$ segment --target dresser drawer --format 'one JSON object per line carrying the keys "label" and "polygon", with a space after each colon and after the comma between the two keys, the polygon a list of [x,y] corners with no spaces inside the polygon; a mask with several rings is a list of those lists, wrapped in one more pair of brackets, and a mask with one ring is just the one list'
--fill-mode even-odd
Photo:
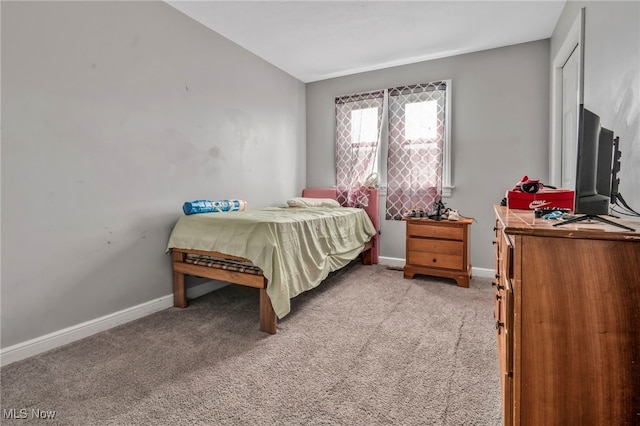
{"label": "dresser drawer", "polygon": [[425,252],[421,252],[409,251],[407,262],[410,265],[419,265],[431,268],[438,268],[458,270],[464,270],[464,259],[462,255],[448,254]]}
{"label": "dresser drawer", "polygon": [[459,226],[449,226],[425,224],[408,223],[407,228],[407,237],[417,236],[420,237],[457,240],[461,242],[464,238],[464,229]]}
{"label": "dresser drawer", "polygon": [[407,248],[409,252],[423,252],[444,254],[463,255],[464,251],[464,243],[461,241],[437,240],[433,239],[415,238],[409,238],[407,241]]}

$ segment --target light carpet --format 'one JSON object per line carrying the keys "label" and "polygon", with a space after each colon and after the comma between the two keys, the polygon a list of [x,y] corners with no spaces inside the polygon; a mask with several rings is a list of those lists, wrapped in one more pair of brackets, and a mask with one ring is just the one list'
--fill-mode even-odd
{"label": "light carpet", "polygon": [[[1,387],[2,424],[137,425],[501,425],[500,390],[493,315],[493,290],[489,279],[473,278],[470,288],[458,288],[453,280],[417,276],[412,280],[404,280],[401,271],[355,263],[329,277],[319,287],[292,299],[292,312],[278,323],[278,333],[272,336],[258,331],[258,290],[230,285],[190,302],[188,309],[171,308],[2,368]],[[32,410],[55,411],[55,418],[45,421],[32,418]],[[6,418],[10,409],[27,414],[27,419],[11,420]]]}

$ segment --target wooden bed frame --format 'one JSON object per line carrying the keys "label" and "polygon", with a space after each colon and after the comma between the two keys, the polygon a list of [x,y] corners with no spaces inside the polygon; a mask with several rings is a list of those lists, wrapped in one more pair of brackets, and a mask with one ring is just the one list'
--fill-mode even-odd
{"label": "wooden bed frame", "polygon": [[[251,262],[247,259],[218,252],[173,248],[171,251],[173,274],[174,307],[187,308],[187,301],[185,283],[185,275],[189,275],[227,282],[233,284],[257,288],[260,290],[260,331],[275,335],[277,329],[277,318],[266,290],[268,281],[262,274],[248,273],[235,271],[188,263],[185,260],[187,254],[201,255],[246,262]],[[378,262],[378,232],[364,247],[362,253],[363,264],[370,265]],[[379,231],[378,205],[379,199],[377,190],[371,189],[369,206],[364,208],[370,217],[376,230]],[[313,198],[336,198],[335,188],[312,188],[303,190],[303,196]]]}

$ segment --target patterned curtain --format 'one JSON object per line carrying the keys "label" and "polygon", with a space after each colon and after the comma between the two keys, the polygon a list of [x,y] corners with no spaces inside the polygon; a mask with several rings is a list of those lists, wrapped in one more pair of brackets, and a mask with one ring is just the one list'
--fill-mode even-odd
{"label": "patterned curtain", "polygon": [[366,178],[376,171],[376,159],[379,143],[384,95],[384,91],[376,91],[339,97],[335,98],[336,110],[336,173],[337,199],[341,205],[351,207],[368,205],[368,189],[365,184]]}
{"label": "patterned curtain", "polygon": [[419,207],[431,212],[433,203],[441,199],[442,185],[443,155],[445,138],[446,82],[434,82],[389,89],[389,140],[387,166],[386,220],[399,220],[408,210]]}

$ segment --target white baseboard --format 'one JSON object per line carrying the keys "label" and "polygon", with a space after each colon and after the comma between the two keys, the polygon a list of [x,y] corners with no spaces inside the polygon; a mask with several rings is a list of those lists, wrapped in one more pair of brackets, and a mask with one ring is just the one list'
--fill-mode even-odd
{"label": "white baseboard", "polygon": [[494,269],[484,268],[472,267],[472,274],[474,277],[489,278],[494,278],[495,276],[495,271]]}
{"label": "white baseboard", "polygon": [[379,264],[394,267],[403,268],[405,265],[405,259],[401,258],[396,258],[379,256]]}
{"label": "white baseboard", "polygon": [[[47,351],[109,329],[134,320],[168,308],[173,306],[173,295],[170,294],[102,317],[79,324],[5,348],[0,350],[0,366],[5,366],[12,363]],[[208,281],[187,289],[187,298],[196,298],[225,286],[229,284],[221,282]]]}
{"label": "white baseboard", "polygon": [[169,295],[92,320],[82,323],[2,349],[0,353],[0,365],[3,366],[44,352],[75,341],[114,327],[150,314],[173,306],[173,295]]}
{"label": "white baseboard", "polygon": [[[379,264],[394,267],[403,268],[406,262],[404,258],[397,258],[379,256]],[[492,269],[484,268],[472,267],[472,276],[476,277],[487,278],[494,278],[496,272]]]}

